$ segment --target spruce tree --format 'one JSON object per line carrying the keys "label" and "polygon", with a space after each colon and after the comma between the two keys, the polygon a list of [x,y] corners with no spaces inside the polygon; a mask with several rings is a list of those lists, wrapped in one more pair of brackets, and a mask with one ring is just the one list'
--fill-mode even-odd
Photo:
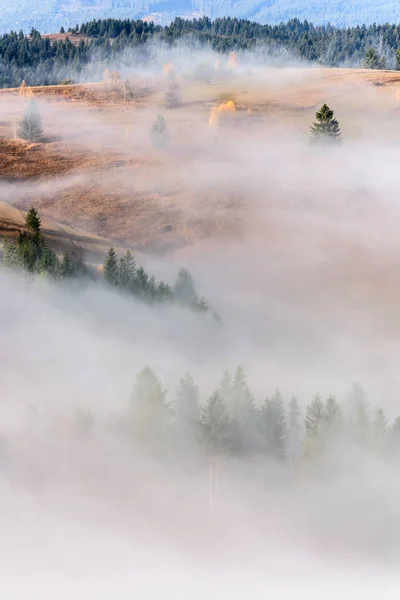
{"label": "spruce tree", "polygon": [[156,443],[160,442],[164,439],[173,417],[173,409],[166,399],[166,392],[162,388],[162,384],[152,369],[145,367],[137,376],[133,391],[130,400],[130,413],[133,432],[137,439],[149,441]]}
{"label": "spruce tree", "polygon": [[187,373],[185,377],[181,378],[176,392],[175,411],[176,418],[179,426],[192,431],[192,433],[196,430],[199,417],[199,393],[192,376]]}
{"label": "spruce tree", "polygon": [[165,96],[165,107],[169,109],[176,108],[180,105],[180,91],[179,86],[172,74],[169,79],[169,84],[168,89]]}
{"label": "spruce tree", "polygon": [[129,289],[134,281],[136,265],[131,253],[128,249],[124,256],[120,258],[118,268],[118,280],[119,286],[123,289]]}
{"label": "spruce tree", "polygon": [[323,104],[319,111],[316,112],[316,117],[317,121],[310,128],[311,133],[310,144],[321,143],[336,143],[340,142],[341,133],[338,121],[334,116],[334,111],[329,108],[327,104]]}
{"label": "spruce tree", "polygon": [[111,285],[118,285],[118,270],[119,265],[118,258],[113,247],[111,247],[106,257],[104,264],[104,277],[105,281]]}
{"label": "spruce tree", "polygon": [[41,222],[40,218],[36,209],[32,206],[28,212],[26,216],[25,223],[26,227],[30,233],[37,234],[41,233]]}
{"label": "spruce tree", "polygon": [[151,133],[151,137],[153,145],[158,149],[164,149],[168,145],[169,141],[169,137],[167,125],[166,120],[159,114],[152,126]]}
{"label": "spruce tree", "polygon": [[296,397],[293,397],[290,402],[289,408],[288,427],[288,452],[291,459],[294,460],[297,458],[301,450],[301,413],[298,401]]}
{"label": "spruce tree", "polygon": [[71,261],[69,253],[67,252],[68,251],[64,252],[63,257],[59,264],[59,277],[62,279],[73,276],[74,273],[72,261]]}
{"label": "spruce tree", "polygon": [[386,61],[384,57],[380,57],[377,51],[372,47],[371,47],[366,50],[363,61],[363,67],[367,69],[376,69],[374,70],[386,69],[387,65],[386,66]]}
{"label": "spruce tree", "polygon": [[339,433],[342,430],[344,422],[342,413],[341,408],[337,401],[335,397],[331,395],[328,398],[325,403],[325,412],[324,416],[325,424],[325,430],[331,434],[331,435]]}
{"label": "spruce tree", "polygon": [[239,366],[235,371],[231,385],[225,400],[228,413],[231,420],[231,442],[232,452],[239,455],[249,454],[257,449],[258,445],[257,416],[253,397],[249,389],[243,368]]}
{"label": "spruce tree", "polygon": [[265,401],[260,410],[260,420],[263,446],[266,453],[277,459],[283,459],[287,457],[287,444],[288,432],[285,407],[280,393],[277,389],[273,396]]}
{"label": "spruce tree", "polygon": [[217,391],[215,391],[210,397],[202,409],[199,421],[199,438],[201,443],[205,450],[213,456],[218,457],[228,452],[230,446],[231,424],[225,405]]}
{"label": "spruce tree", "polygon": [[37,142],[41,139],[43,132],[42,122],[40,113],[35,101],[34,100],[30,100],[18,130],[18,136],[23,139],[29,141],[33,142]]}
{"label": "spruce tree", "polygon": [[194,306],[197,301],[197,295],[195,287],[194,281],[188,270],[182,268],[179,272],[175,283],[173,289],[173,293],[175,298],[180,302],[184,304]]}

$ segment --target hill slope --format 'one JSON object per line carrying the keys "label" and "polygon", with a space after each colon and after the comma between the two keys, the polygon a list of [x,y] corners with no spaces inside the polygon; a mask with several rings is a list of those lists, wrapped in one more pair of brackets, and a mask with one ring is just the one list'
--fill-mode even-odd
{"label": "hill slope", "polygon": [[193,16],[197,13],[205,14],[213,18],[223,16],[246,18],[262,22],[276,23],[293,18],[306,19],[316,24],[331,22],[339,26],[392,22],[398,22],[400,18],[400,4],[394,0],[327,0],[157,0],[47,0],[43,2],[36,0],[21,0],[18,4],[11,0],[3,0],[0,24],[0,32],[5,32],[11,29],[22,29],[26,32],[33,26],[44,32],[59,30],[61,26],[68,27],[95,18],[136,18],[149,17],[160,23],[166,23],[176,16]]}

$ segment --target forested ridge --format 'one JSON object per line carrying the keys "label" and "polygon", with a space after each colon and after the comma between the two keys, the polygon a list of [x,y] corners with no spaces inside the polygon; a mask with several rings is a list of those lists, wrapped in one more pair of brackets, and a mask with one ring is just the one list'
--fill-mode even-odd
{"label": "forested ridge", "polygon": [[[230,17],[211,20],[206,17],[187,21],[177,17],[170,25],[162,26],[140,20],[95,20],[70,29],[70,33],[81,34],[82,38],[78,44],[73,44],[69,39],[53,41],[33,29],[28,36],[21,32],[13,32],[0,36],[0,87],[18,87],[23,79],[30,85],[47,85],[59,83],[66,77],[81,78],[89,64],[98,61],[103,67],[119,62],[128,66],[149,64],[153,59],[154,42],[167,46],[174,46],[179,42],[190,41],[193,47],[210,48],[221,54],[232,51],[256,51],[259,57],[287,58],[291,57],[332,67],[339,66],[359,67],[363,66],[397,68],[396,54],[400,46],[400,25],[392,24],[338,28],[331,26],[315,26],[309,22],[296,19],[277,25],[266,25]],[[366,53],[373,48],[382,60],[379,64],[364,63]]]}

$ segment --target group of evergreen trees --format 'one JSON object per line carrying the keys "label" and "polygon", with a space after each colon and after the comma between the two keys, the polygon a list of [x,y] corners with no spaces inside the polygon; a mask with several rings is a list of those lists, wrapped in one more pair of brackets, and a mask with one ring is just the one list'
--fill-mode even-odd
{"label": "group of evergreen trees", "polygon": [[187,270],[182,268],[179,272],[174,286],[172,287],[162,281],[157,282],[154,276],[149,275],[143,266],[137,266],[130,251],[128,249],[123,256],[118,257],[114,248],[110,248],[103,265],[104,279],[109,285],[123,292],[131,294],[149,302],[177,302],[199,312],[207,312],[209,307],[205,299],[197,295],[193,278]]}
{"label": "group of evergreen trees", "polygon": [[45,240],[41,230],[41,220],[36,210],[33,206],[27,214],[25,224],[25,229],[19,233],[16,242],[7,243],[4,248],[3,257],[3,264],[8,267],[13,268],[19,268],[31,273],[42,276],[50,276],[56,279],[63,279],[69,277],[79,277],[86,273],[85,267],[81,261],[72,258],[69,252],[65,252],[62,258],[59,258],[55,252],[51,250]]}
{"label": "group of evergreen trees", "polygon": [[227,455],[245,458],[262,455],[281,461],[293,461],[317,458],[349,443],[384,457],[400,452],[400,416],[390,426],[382,408],[371,412],[368,406],[366,392],[355,383],[344,406],[340,405],[333,395],[324,400],[317,394],[302,414],[298,400],[294,397],[287,404],[278,390],[258,406],[249,388],[244,370],[239,366],[233,374],[226,371],[216,388],[205,402],[201,404],[198,389],[191,375],[187,374],[180,381],[173,400],[167,400],[166,392],[154,371],[147,367],[138,374],[131,396],[126,421],[128,428],[139,441],[160,445],[183,441],[198,444],[208,454],[215,457]]}
{"label": "group of evergreen trees", "polygon": [[[209,311],[209,306],[205,299],[197,295],[194,281],[188,270],[182,268],[178,274],[173,288],[162,281],[158,282],[141,266],[137,266],[129,249],[123,256],[118,257],[113,247],[109,249],[103,267],[104,280],[106,284],[121,292],[131,294],[141,300],[152,303],[157,302],[177,303],[199,313],[205,313]],[[95,274],[81,259],[66,251],[61,258],[49,247],[42,233],[40,216],[33,206],[26,215],[25,227],[19,234],[16,241],[4,244],[3,263],[6,267],[23,270],[29,273],[58,280],[70,277],[95,279]],[[218,315],[212,313],[215,319],[219,321]]]}
{"label": "group of evergreen trees", "polygon": [[78,32],[74,28],[73,33],[82,33],[82,39],[76,46],[69,39],[51,42],[48,37],[43,37],[33,28],[29,37],[20,32],[13,32],[0,36],[0,87],[17,87],[23,78],[31,85],[45,85],[56,84],[70,76],[77,79],[88,64],[95,61],[111,65],[114,61],[124,62],[124,52],[128,49],[126,64],[130,66],[134,63],[145,65],[154,59],[149,42],[153,41],[172,46],[181,40],[189,41],[193,46],[207,47],[221,53],[227,53],[233,50],[253,50],[262,55],[278,57],[282,53],[328,66],[365,66],[369,68],[399,68],[400,25],[375,25],[342,29],[329,26],[314,26],[308,22],[295,19],[279,25],[270,26],[229,17],[212,20],[205,17],[192,20],[176,19],[169,25],[164,27],[139,20],[97,20],[81,25]]}

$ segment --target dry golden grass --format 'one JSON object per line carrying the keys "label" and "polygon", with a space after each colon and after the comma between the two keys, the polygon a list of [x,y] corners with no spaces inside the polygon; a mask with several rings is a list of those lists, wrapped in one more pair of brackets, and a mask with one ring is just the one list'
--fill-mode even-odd
{"label": "dry golden grass", "polygon": [[[387,116],[387,127],[370,120],[370,132],[393,140],[400,139],[400,130],[393,118],[400,108],[397,93],[400,77],[397,73],[338,69],[283,70],[273,69],[263,73],[248,74],[213,84],[182,82],[183,101],[181,108],[165,112],[173,137],[180,140],[181,147],[165,154],[158,153],[136,139],[140,132],[148,132],[155,115],[163,109],[163,92],[153,92],[131,102],[123,98],[122,83],[110,90],[104,83],[33,88],[34,96],[43,104],[46,138],[45,143],[31,144],[12,139],[12,124],[24,108],[17,90],[0,90],[0,109],[4,108],[0,125],[0,175],[3,181],[28,187],[26,193],[9,192],[4,199],[18,209],[27,210],[33,203],[45,217],[102,237],[146,251],[165,250],[185,246],[199,240],[210,239],[222,240],[237,239],[245,230],[248,217],[245,195],[233,187],[192,186],[186,174],[195,160],[201,160],[205,148],[212,147],[212,133],[208,127],[209,110],[223,97],[234,96],[238,117],[256,125],[253,129],[224,134],[232,144],[240,144],[250,136],[262,139],[284,125],[288,136],[306,138],[317,107],[325,101],[335,109],[346,135],[357,138],[370,112],[378,111]],[[14,231],[11,215],[5,230]],[[70,128],[75,116],[78,126]],[[52,108],[47,115],[45,105]],[[193,146],[193,139],[201,148]]]}

